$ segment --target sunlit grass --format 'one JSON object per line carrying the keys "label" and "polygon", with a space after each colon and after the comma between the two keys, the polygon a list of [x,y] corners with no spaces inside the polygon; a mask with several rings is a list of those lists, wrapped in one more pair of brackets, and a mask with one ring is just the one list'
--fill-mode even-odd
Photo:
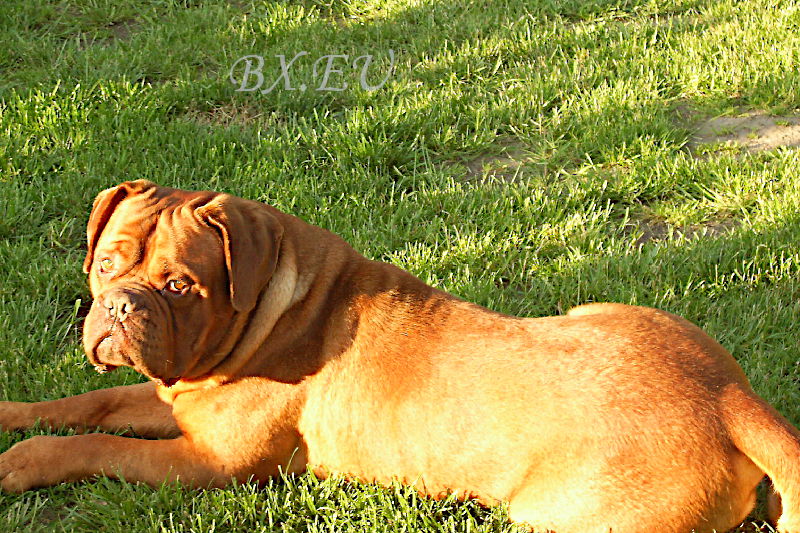
{"label": "sunlit grass", "polygon": [[[140,380],[132,371],[96,376],[84,360],[79,344],[79,303],[90,298],[81,271],[84,228],[93,196],[101,189],[127,179],[147,178],[168,186],[222,190],[269,203],[340,234],[367,257],[393,262],[432,284],[499,311],[526,316],[554,314],[588,301],[615,301],[657,306],[683,315],[707,329],[735,354],[758,391],[796,424],[800,424],[800,371],[797,348],[800,289],[800,182],[796,149],[753,154],[711,146],[691,152],[686,148],[693,124],[704,117],[750,108],[788,114],[800,105],[798,57],[800,5],[795,1],[673,0],[388,0],[224,1],[10,0],[0,6],[0,385],[3,399],[39,400]],[[389,490],[305,476],[278,481],[261,490],[249,485],[200,493],[169,485],[157,490],[105,480],[57,487],[16,496],[0,495],[0,531],[511,531],[502,508],[483,510],[471,503],[426,501],[401,486]],[[388,68],[388,49],[396,53],[395,70],[379,91],[361,91],[356,70],[345,68],[334,83],[349,82],[347,91],[236,92],[228,77],[231,66],[243,55],[262,54],[278,75],[276,54],[309,53],[291,73],[293,83],[317,87],[312,62],[326,54],[375,55],[375,77]],[[489,179],[481,174],[486,160],[525,154],[510,176],[496,168]],[[24,436],[0,434],[0,451]]]}

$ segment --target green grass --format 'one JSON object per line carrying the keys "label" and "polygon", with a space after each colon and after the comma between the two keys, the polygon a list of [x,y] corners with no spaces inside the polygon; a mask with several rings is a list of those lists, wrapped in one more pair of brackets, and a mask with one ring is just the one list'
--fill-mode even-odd
{"label": "green grass", "polygon": [[[800,425],[800,370],[797,341],[800,336],[800,181],[795,149],[752,154],[708,148],[696,159],[687,148],[693,121],[748,108],[787,114],[800,106],[800,2],[785,0],[350,0],[240,1],[7,0],[0,11],[0,397],[15,400],[47,399],[140,380],[129,370],[98,377],[85,362],[79,342],[80,308],[90,297],[81,270],[85,225],[91,200],[99,190],[127,179],[147,178],[164,185],[222,190],[269,203],[342,235],[366,256],[398,264],[430,283],[498,311],[527,316],[554,314],[586,301],[616,301],[661,307],[699,323],[734,353],[760,394]],[[425,501],[401,486],[390,490],[304,476],[276,482],[261,490],[248,485],[202,493],[169,486],[157,490],[104,480],[0,497],[0,531],[507,531],[503,508],[484,510],[471,503]],[[238,57],[258,53],[276,65],[275,54],[376,54],[375,73],[385,73],[388,49],[396,51],[396,68],[384,88],[363,92],[352,70],[336,79],[352,86],[341,92],[275,90],[268,94],[235,92],[227,73]],[[515,175],[483,179],[467,168],[506,151],[526,154]],[[313,84],[310,60],[292,72],[292,82]],[[767,531],[760,509],[743,531]],[[25,436],[0,433],[0,451]],[[654,227],[660,239],[640,241]],[[720,224],[728,231],[702,231]]]}

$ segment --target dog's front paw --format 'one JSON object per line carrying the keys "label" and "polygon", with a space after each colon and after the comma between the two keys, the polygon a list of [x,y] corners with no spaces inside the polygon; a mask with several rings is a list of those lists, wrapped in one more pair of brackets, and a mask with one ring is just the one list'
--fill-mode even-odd
{"label": "dog's front paw", "polygon": [[22,402],[18,402],[0,401],[0,430],[5,431],[13,431],[25,429],[33,426],[36,421],[32,416],[31,404]]}
{"label": "dog's front paw", "polygon": [[36,436],[16,444],[0,456],[0,488],[5,491],[12,492],[22,492],[37,487],[51,486],[66,480],[62,474],[62,469],[71,458],[60,456],[58,442],[64,437],[42,436]]}

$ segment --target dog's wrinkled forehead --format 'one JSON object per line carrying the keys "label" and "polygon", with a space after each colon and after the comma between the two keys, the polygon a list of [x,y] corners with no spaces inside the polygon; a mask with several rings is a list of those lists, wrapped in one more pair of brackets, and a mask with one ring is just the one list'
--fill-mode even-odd
{"label": "dog's wrinkled forehead", "polygon": [[[187,273],[195,277],[208,280],[218,275],[224,266],[222,244],[218,236],[208,225],[201,222],[195,215],[195,209],[207,199],[185,194],[181,190],[171,194],[169,189],[162,195],[148,194],[130,196],[120,200],[110,215],[96,243],[95,259],[112,258],[121,272],[144,269],[160,271],[164,274]],[[191,272],[175,272],[182,269]]]}
{"label": "dog's wrinkled forehead", "polygon": [[[98,269],[105,273],[110,268],[116,268],[115,272],[132,272],[134,266],[141,265],[147,268],[146,275],[173,274],[175,265],[194,265],[197,277],[218,276],[221,269],[227,285],[231,303],[236,312],[249,312],[255,305],[260,293],[271,277],[276,267],[283,234],[283,225],[267,205],[222,193],[186,191],[159,186],[146,180],[136,180],[102,191],[95,200],[87,227],[87,251],[83,268],[85,273],[90,273],[90,284],[93,295],[99,287]],[[121,264],[107,254],[115,254],[123,259]]]}
{"label": "dog's wrinkled forehead", "polygon": [[111,251],[133,258],[143,253],[145,247],[157,224],[158,212],[152,205],[148,206],[144,199],[138,196],[122,200],[114,210],[98,238],[95,252],[97,256],[101,256]]}

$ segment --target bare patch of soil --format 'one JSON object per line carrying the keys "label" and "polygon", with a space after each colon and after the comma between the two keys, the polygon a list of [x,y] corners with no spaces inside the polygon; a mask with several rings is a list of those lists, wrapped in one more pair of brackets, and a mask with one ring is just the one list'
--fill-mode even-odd
{"label": "bare patch of soil", "polygon": [[136,23],[133,19],[129,20],[125,20],[117,22],[114,22],[109,25],[109,30],[112,32],[114,40],[125,40],[129,38],[132,30]]}
{"label": "bare patch of soil", "polygon": [[132,32],[139,23],[133,18],[109,23],[105,28],[110,32],[110,36],[106,35],[98,36],[96,31],[92,32],[86,32],[79,34],[79,46],[82,50],[94,46],[109,46],[118,41],[128,40]]}
{"label": "bare patch of soil", "polygon": [[532,162],[532,158],[524,145],[515,141],[505,141],[500,146],[499,152],[479,156],[464,162],[467,170],[465,181],[480,181],[487,178],[495,178],[507,183],[512,183],[520,179],[522,167]]}
{"label": "bare patch of soil", "polygon": [[[50,507],[46,507],[36,516],[36,521],[39,526],[44,526],[61,524],[68,515],[67,509],[64,508],[57,510]],[[73,507],[73,504],[68,504],[68,507]],[[58,529],[54,527],[53,530]]]}
{"label": "bare patch of soil", "polygon": [[246,125],[254,123],[263,117],[264,113],[250,106],[230,102],[206,111],[190,111],[187,115],[189,119],[200,124],[222,126],[226,128],[235,125]]}
{"label": "bare patch of soil", "polygon": [[728,233],[738,227],[741,222],[735,219],[713,220],[705,223],[679,227],[674,227],[662,220],[644,219],[633,219],[625,227],[626,232],[630,234],[640,234],[635,243],[637,246],[651,242],[658,242],[667,240],[671,236],[691,238],[697,236],[702,236],[714,238]]}
{"label": "bare patch of soil", "polygon": [[725,116],[713,118],[700,124],[689,143],[688,147],[693,154],[700,155],[728,148],[740,148],[751,153],[772,150],[782,147],[800,147],[800,116],[791,115],[781,116],[769,115],[763,112],[750,112],[737,116]]}

